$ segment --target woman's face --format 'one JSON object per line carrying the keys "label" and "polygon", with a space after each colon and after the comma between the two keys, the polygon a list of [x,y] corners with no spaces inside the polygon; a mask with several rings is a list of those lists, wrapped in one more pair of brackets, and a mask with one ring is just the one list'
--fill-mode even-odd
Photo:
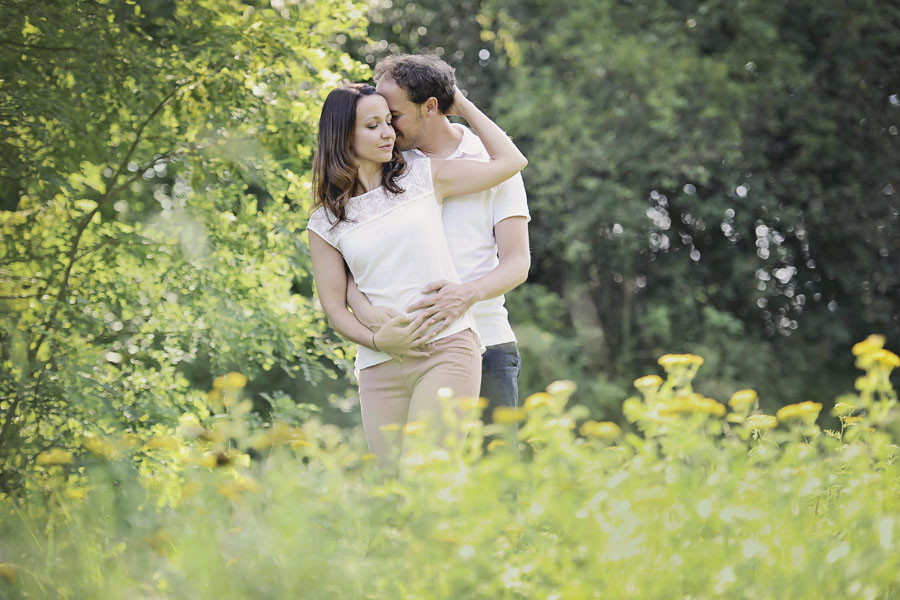
{"label": "woman's face", "polygon": [[391,115],[386,100],[381,95],[373,94],[359,99],[357,108],[352,145],[352,149],[358,162],[370,162],[379,164],[391,161],[395,138],[395,132],[391,125]]}

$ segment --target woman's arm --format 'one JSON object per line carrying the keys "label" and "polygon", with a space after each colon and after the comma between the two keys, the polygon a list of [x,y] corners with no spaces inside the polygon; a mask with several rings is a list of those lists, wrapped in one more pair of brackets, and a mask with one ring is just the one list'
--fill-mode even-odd
{"label": "woman's arm", "polygon": [[348,340],[394,356],[429,356],[429,353],[411,349],[421,345],[420,341],[431,324],[426,315],[418,315],[412,318],[401,315],[390,320],[375,332],[363,325],[347,308],[347,279],[344,260],[340,252],[325,241],[313,231],[309,231],[309,244],[316,286],[320,302],[331,327]]}
{"label": "woman's arm", "polygon": [[353,312],[354,316],[364,325],[373,331],[378,329],[392,318],[401,314],[395,310],[385,306],[373,306],[366,295],[359,289],[351,272],[347,269],[346,273],[347,279],[347,303]]}
{"label": "woman's arm", "polygon": [[486,161],[463,159],[432,159],[431,163],[435,192],[439,202],[447,197],[477,192],[488,189],[505,181],[527,166],[527,160],[501,128],[492,121],[456,89],[453,106],[447,114],[463,116],[480,138],[490,158]]}

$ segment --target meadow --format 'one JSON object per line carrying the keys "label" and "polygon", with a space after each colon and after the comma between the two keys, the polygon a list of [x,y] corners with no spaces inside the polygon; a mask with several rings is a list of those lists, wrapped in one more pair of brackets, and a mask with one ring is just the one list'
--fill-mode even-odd
{"label": "meadow", "polygon": [[528,398],[521,409],[497,411],[490,427],[479,420],[483,400],[448,400],[445,416],[452,424],[440,445],[429,442],[427,423],[408,423],[398,472],[386,472],[366,452],[360,429],[342,429],[316,420],[259,425],[242,394],[247,379],[235,372],[217,378],[203,410],[184,413],[177,428],[82,439],[81,450],[46,449],[25,495],[0,501],[0,595],[27,598],[689,598],[892,598],[898,589],[900,511],[896,397],[888,377],[900,360],[874,335],[852,348],[861,374],[854,395],[842,397],[833,410],[841,428],[827,431],[817,426],[823,404],[809,401],[782,407],[775,416],[760,413],[755,390],[738,390],[724,403],[694,392],[692,383],[704,359],[692,354],[668,354],[658,360],[666,376],[647,375],[634,382],[638,392],[622,406],[632,427],[591,419],[570,381],[558,381]]}

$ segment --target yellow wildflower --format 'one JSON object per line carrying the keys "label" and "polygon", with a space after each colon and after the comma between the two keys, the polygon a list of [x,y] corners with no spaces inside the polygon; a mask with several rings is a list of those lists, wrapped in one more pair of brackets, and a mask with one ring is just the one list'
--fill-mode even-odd
{"label": "yellow wildflower", "polygon": [[607,421],[601,422],[591,421],[584,422],[580,429],[580,433],[586,437],[594,437],[602,439],[611,440],[619,437],[622,433],[621,428],[615,423]]}
{"label": "yellow wildflower", "polygon": [[570,396],[576,389],[576,383],[570,380],[559,380],[553,382],[547,386],[546,390],[549,394],[554,395]]}
{"label": "yellow wildflower", "polygon": [[881,367],[889,370],[900,366],[900,358],[894,353],[885,349],[880,349],[871,353],[869,357],[873,361],[878,363]]}
{"label": "yellow wildflower", "polygon": [[482,409],[486,407],[488,403],[487,399],[482,397],[461,397],[456,399],[458,406],[463,410],[471,410]]}
{"label": "yellow wildflower", "polygon": [[778,420],[782,422],[792,419],[799,419],[809,424],[813,424],[822,408],[821,403],[807,401],[800,403],[788,405],[781,408],[776,414]]}
{"label": "yellow wildflower", "polygon": [[283,422],[277,421],[262,432],[254,436],[250,441],[249,445],[257,449],[267,448],[275,446],[287,444],[302,439],[304,434],[301,429],[290,426]]}
{"label": "yellow wildflower", "polygon": [[169,435],[156,435],[147,440],[147,441],[144,445],[144,450],[162,449],[164,450],[175,451],[181,448],[181,443],[175,438]]}
{"label": "yellow wildflower", "polygon": [[403,428],[404,434],[409,435],[413,435],[421,433],[427,428],[427,423],[423,421],[413,421],[407,423]]}
{"label": "yellow wildflower", "polygon": [[141,438],[136,433],[128,432],[123,434],[120,441],[122,445],[128,448],[134,448],[138,447],[141,443]]}
{"label": "yellow wildflower", "polygon": [[235,390],[245,388],[248,379],[243,374],[236,372],[230,372],[225,375],[216,378],[213,382],[213,386],[214,390]]}
{"label": "yellow wildflower", "polygon": [[488,443],[487,448],[487,452],[492,452],[498,448],[508,445],[506,441],[501,439],[495,439]]}
{"label": "yellow wildflower", "polygon": [[199,482],[193,481],[188,481],[182,486],[181,491],[181,500],[187,500],[191,498],[201,491],[202,487]]}
{"label": "yellow wildflower", "polygon": [[115,458],[119,451],[118,446],[102,438],[97,437],[91,434],[87,434],[83,440],[83,444],[85,448],[95,455],[99,457],[108,459]]}
{"label": "yellow wildflower", "polygon": [[845,417],[853,414],[859,408],[856,406],[848,403],[840,402],[835,405],[832,411],[832,414],[839,417]]}
{"label": "yellow wildflower", "polygon": [[747,409],[747,410],[755,404],[757,400],[757,392],[752,389],[743,389],[735,392],[728,401],[729,406],[736,410]]}
{"label": "yellow wildflower", "polygon": [[724,416],[726,412],[725,406],[714,400],[696,393],[683,395],[674,397],[663,404],[660,410],[660,415],[667,416],[678,414],[707,414],[717,416]]}
{"label": "yellow wildflower", "polygon": [[514,408],[500,406],[495,409],[493,413],[493,423],[503,424],[516,423],[524,421],[526,417],[525,412]]}
{"label": "yellow wildflower", "polygon": [[66,450],[59,448],[53,448],[40,453],[37,457],[36,462],[39,465],[59,465],[72,464],[74,460],[73,454]]}
{"label": "yellow wildflower", "polygon": [[261,491],[261,486],[257,480],[252,477],[244,475],[238,475],[235,479],[222,482],[217,488],[218,492],[229,499],[234,500],[238,498],[243,492],[258,493]]}
{"label": "yellow wildflower", "polygon": [[71,486],[73,487],[68,487],[64,490],[63,494],[66,498],[76,500],[81,500],[85,499],[87,495],[88,489],[87,487]]}
{"label": "yellow wildflower", "polygon": [[662,378],[657,375],[646,375],[634,380],[633,384],[635,388],[641,391],[657,388],[662,385],[663,381]]}
{"label": "yellow wildflower", "polygon": [[207,401],[210,406],[217,408],[221,407],[224,397],[222,390],[214,388],[208,392],[207,397]]}
{"label": "yellow wildflower", "polygon": [[861,416],[847,416],[842,418],[842,420],[845,425],[853,424],[862,422],[865,418]]}
{"label": "yellow wildflower", "polygon": [[16,565],[9,563],[0,563],[0,578],[6,579],[5,580],[10,583],[14,583],[16,581],[20,567]]}
{"label": "yellow wildflower", "polygon": [[658,359],[658,363],[667,370],[673,367],[684,366],[700,366],[704,363],[704,359],[698,355],[690,354],[667,354],[662,356]]}
{"label": "yellow wildflower", "polygon": [[530,411],[542,406],[546,406],[551,398],[550,395],[544,392],[541,392],[530,395],[525,401],[524,406],[525,411]]}
{"label": "yellow wildflower", "polygon": [[212,452],[205,452],[203,453],[187,455],[184,460],[189,464],[210,468],[217,466],[218,462],[217,455]]}
{"label": "yellow wildflower", "polygon": [[855,344],[852,348],[852,352],[854,356],[860,356],[882,349],[885,342],[884,336],[876,334],[870,335],[864,340]]}
{"label": "yellow wildflower", "polygon": [[774,428],[777,424],[777,418],[773,416],[764,414],[749,415],[744,422],[749,428],[756,430],[766,430]]}

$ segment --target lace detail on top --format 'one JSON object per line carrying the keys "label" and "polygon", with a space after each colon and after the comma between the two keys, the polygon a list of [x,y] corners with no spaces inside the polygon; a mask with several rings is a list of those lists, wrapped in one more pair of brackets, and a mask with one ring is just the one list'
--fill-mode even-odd
{"label": "lace detail on top", "polygon": [[398,207],[418,199],[427,194],[434,195],[434,190],[430,163],[430,159],[421,159],[408,162],[405,173],[397,179],[397,183],[404,191],[398,194],[391,193],[382,186],[351,198],[346,205],[346,214],[349,219],[333,226],[337,219],[330,210],[323,206],[314,211],[308,222],[308,229],[313,231],[334,247],[338,247],[341,238],[349,232],[377,218]]}

